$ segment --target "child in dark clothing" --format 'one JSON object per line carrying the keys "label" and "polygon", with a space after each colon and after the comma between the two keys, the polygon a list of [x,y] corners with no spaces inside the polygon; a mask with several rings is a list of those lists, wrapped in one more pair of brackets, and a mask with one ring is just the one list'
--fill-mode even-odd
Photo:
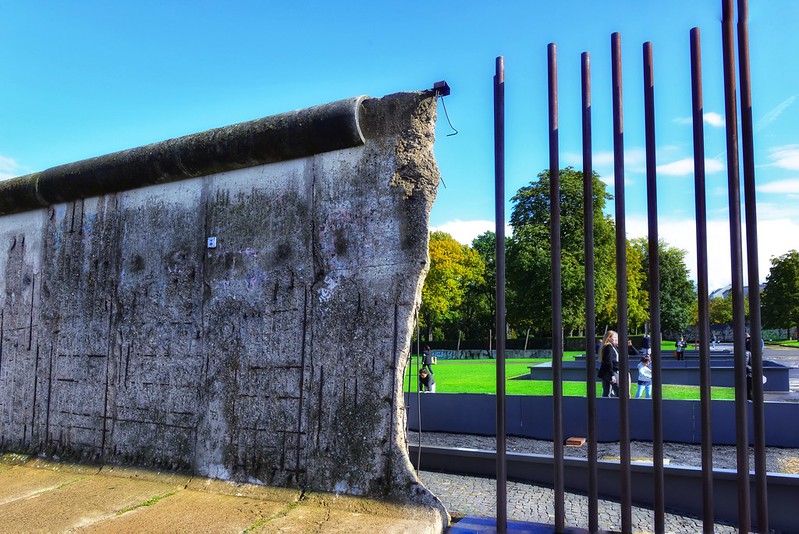
{"label": "child in dark clothing", "polygon": [[419,370],[419,391],[426,392],[435,392],[435,381],[431,373],[429,373],[424,367]]}

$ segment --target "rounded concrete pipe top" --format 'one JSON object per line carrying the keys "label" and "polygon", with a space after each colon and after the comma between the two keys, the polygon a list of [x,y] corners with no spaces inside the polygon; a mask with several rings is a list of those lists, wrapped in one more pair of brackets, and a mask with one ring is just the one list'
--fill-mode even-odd
{"label": "rounded concrete pipe top", "polygon": [[365,143],[360,124],[361,103],[369,97],[359,96],[326,104],[223,127],[55,167],[42,171],[0,182],[0,215],[38,209],[54,204],[157,184],[165,183],[248,167],[310,156],[315,154],[359,146]]}

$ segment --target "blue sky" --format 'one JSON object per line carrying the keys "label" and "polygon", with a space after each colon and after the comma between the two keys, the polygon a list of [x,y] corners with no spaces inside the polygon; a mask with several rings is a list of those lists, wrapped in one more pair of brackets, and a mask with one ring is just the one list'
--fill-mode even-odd
{"label": "blue sky", "polygon": [[[646,234],[642,75],[642,42],[651,41],[654,46],[661,237],[688,252],[689,267],[694,268],[695,252],[690,91],[689,30],[699,26],[702,36],[710,253],[710,284],[713,289],[730,282],[721,52],[721,1],[562,0],[554,2],[389,1],[385,2],[153,1],[70,1],[0,1],[0,66],[0,177],[15,176],[73,161],[251,119],[362,94],[378,96],[400,91],[426,89],[441,78],[449,81],[453,94],[444,100],[458,135],[452,137],[440,107],[435,154],[444,180],[430,222],[465,242],[494,224],[492,86],[495,57],[506,57],[507,200],[548,165],[546,79],[547,43],[558,43],[561,165],[580,167],[580,53],[590,51],[593,74],[594,167],[613,188],[610,84],[610,34],[620,31],[623,50],[627,224],[630,238]],[[770,257],[799,247],[799,102],[799,72],[797,68],[799,5],[795,0],[750,1],[750,42],[752,67],[761,281],[765,280]]]}

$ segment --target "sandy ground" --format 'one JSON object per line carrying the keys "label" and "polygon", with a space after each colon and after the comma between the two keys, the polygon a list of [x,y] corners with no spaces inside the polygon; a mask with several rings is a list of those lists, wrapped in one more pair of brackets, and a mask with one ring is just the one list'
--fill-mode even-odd
{"label": "sandy ground", "polygon": [[41,532],[238,532],[260,532],[345,534],[382,532],[395,533],[441,532],[444,519],[434,510],[418,506],[404,506],[369,499],[320,493],[302,493],[297,490],[225,482],[172,473],[163,473],[131,468],[85,466],[46,461],[21,455],[3,454],[0,458],[0,533]]}

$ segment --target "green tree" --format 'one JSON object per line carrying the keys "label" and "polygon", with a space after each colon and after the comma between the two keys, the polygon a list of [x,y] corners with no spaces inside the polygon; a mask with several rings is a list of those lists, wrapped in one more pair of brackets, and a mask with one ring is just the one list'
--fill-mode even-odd
{"label": "green tree", "polygon": [[430,267],[422,291],[422,302],[420,310],[420,326],[427,330],[427,339],[432,340],[434,336],[443,337],[447,334],[457,334],[462,310],[461,306],[465,296],[473,285],[483,283],[484,264],[478,253],[469,247],[458,243],[450,234],[443,232],[431,232],[429,244]]}
{"label": "green tree", "polygon": [[709,321],[711,325],[716,325],[731,324],[733,320],[732,299],[730,295],[723,297],[710,299],[708,305]]}
{"label": "green tree", "polygon": [[484,264],[484,271],[482,279],[469,284],[460,307],[460,327],[467,339],[480,339],[487,338],[490,330],[495,329],[495,300],[496,276],[495,243],[496,237],[494,232],[487,231],[473,239],[471,246],[473,250],[477,252]]}
{"label": "green tree", "polygon": [[762,309],[762,319],[765,326],[777,328],[786,328],[799,327],[799,252],[792,250],[782,256],[771,259],[771,267],[766,282],[761,301]]}
{"label": "green tree", "polygon": [[[731,293],[723,297],[711,299],[708,304],[709,312],[709,321],[711,325],[726,324],[732,324],[733,320],[733,299]],[[743,298],[744,308],[745,320],[749,320],[749,302],[748,298]]]}
{"label": "green tree", "polygon": [[[662,331],[675,334],[684,331],[692,321],[695,315],[693,311],[697,298],[696,290],[694,284],[689,277],[689,270],[685,263],[686,251],[669,245],[661,239],[658,244],[660,288],[660,304],[661,310],[660,321]],[[645,275],[642,281],[644,287],[648,288],[648,274],[649,264],[648,243],[645,238],[639,238],[632,241],[633,247],[639,250],[643,258],[642,265]]]}
{"label": "green tree", "polygon": [[[627,259],[627,290],[628,328],[631,333],[637,333],[649,319],[649,310],[648,287],[646,283],[647,275],[644,262],[644,255],[631,241],[627,241],[626,249]],[[597,308],[597,324],[605,328],[614,327],[617,323],[618,296],[615,281],[616,264],[614,247],[614,255],[611,260],[612,264],[614,284],[610,288],[607,298]]]}
{"label": "green tree", "polygon": [[[550,179],[548,171],[542,171],[529,185],[522,187],[512,199],[513,205],[510,222],[513,227],[513,234],[508,243],[506,268],[508,284],[508,320],[515,329],[529,328],[537,334],[550,334],[551,324],[550,210],[549,193]],[[582,331],[585,323],[583,217],[583,196],[582,173],[568,167],[560,171],[561,241],[561,262],[563,317],[564,329],[568,332]],[[612,220],[602,212],[610,197],[596,172],[593,177],[595,280],[597,310],[606,308],[614,281],[613,259],[614,255],[614,226]]]}

